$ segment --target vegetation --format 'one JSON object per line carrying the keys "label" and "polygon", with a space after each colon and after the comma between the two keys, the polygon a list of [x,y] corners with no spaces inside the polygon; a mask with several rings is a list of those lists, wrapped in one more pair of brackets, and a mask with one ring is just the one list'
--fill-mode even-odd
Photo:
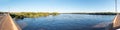
{"label": "vegetation", "polygon": [[52,12],[54,13],[49,13],[54,16],[56,16],[60,14],[57,12]]}
{"label": "vegetation", "polygon": [[106,12],[108,13],[101,12],[103,13],[88,13],[91,15],[116,15],[116,13]]}
{"label": "vegetation", "polygon": [[47,12],[22,12],[18,13],[10,13],[11,17],[14,18],[20,19],[27,18],[32,18],[41,17],[45,17],[51,15],[55,16],[59,14],[60,13],[55,12],[51,13]]}
{"label": "vegetation", "polygon": [[91,13],[64,13],[67,14],[84,14],[95,15],[116,15],[116,13],[110,12],[95,12]]}
{"label": "vegetation", "polygon": [[[57,12],[50,13],[48,12],[11,12],[10,14],[12,18],[20,19],[27,18],[34,18],[41,17],[45,17],[51,15],[56,16],[60,14]],[[110,12],[97,12],[93,13],[61,13],[64,14],[83,14],[96,15],[116,15],[116,13]],[[0,12],[0,14],[3,14],[7,12],[5,12]]]}

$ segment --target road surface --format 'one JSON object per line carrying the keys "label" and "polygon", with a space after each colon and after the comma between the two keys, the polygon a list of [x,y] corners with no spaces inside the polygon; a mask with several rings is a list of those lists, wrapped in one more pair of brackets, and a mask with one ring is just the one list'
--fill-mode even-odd
{"label": "road surface", "polygon": [[120,27],[120,14],[117,14],[113,21],[112,26],[113,29],[119,29]]}
{"label": "road surface", "polygon": [[10,16],[9,14],[0,14],[0,30],[21,30],[21,29],[14,21]]}

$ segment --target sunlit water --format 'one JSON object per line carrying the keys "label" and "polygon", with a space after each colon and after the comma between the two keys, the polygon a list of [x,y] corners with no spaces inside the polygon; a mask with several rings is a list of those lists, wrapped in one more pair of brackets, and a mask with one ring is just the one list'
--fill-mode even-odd
{"label": "sunlit water", "polygon": [[40,17],[38,18],[25,18],[21,20],[19,20],[15,21],[19,24],[22,29],[23,30],[106,30],[106,27],[109,26],[107,25],[111,23],[114,18],[114,15],[90,15],[76,14],[61,14],[57,16]]}

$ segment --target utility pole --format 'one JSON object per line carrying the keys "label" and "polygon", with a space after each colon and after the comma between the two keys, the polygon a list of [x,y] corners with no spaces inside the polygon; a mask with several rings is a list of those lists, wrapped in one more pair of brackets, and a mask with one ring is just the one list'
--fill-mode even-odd
{"label": "utility pole", "polygon": [[117,1],[119,0],[115,0],[115,11],[117,15],[116,16],[113,21],[113,29],[119,29],[120,27],[120,16],[118,12],[117,5]]}
{"label": "utility pole", "polygon": [[115,11],[118,15],[117,4],[117,0],[115,0]]}

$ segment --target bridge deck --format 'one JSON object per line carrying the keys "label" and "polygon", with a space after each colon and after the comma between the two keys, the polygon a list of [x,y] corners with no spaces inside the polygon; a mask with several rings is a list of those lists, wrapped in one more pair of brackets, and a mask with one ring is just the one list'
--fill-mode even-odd
{"label": "bridge deck", "polygon": [[113,21],[113,26],[115,29],[120,28],[120,14],[117,14],[114,20]]}
{"label": "bridge deck", "polygon": [[4,14],[6,15],[0,15],[0,30],[21,30],[21,29],[14,21],[14,19],[13,21],[9,14]]}

